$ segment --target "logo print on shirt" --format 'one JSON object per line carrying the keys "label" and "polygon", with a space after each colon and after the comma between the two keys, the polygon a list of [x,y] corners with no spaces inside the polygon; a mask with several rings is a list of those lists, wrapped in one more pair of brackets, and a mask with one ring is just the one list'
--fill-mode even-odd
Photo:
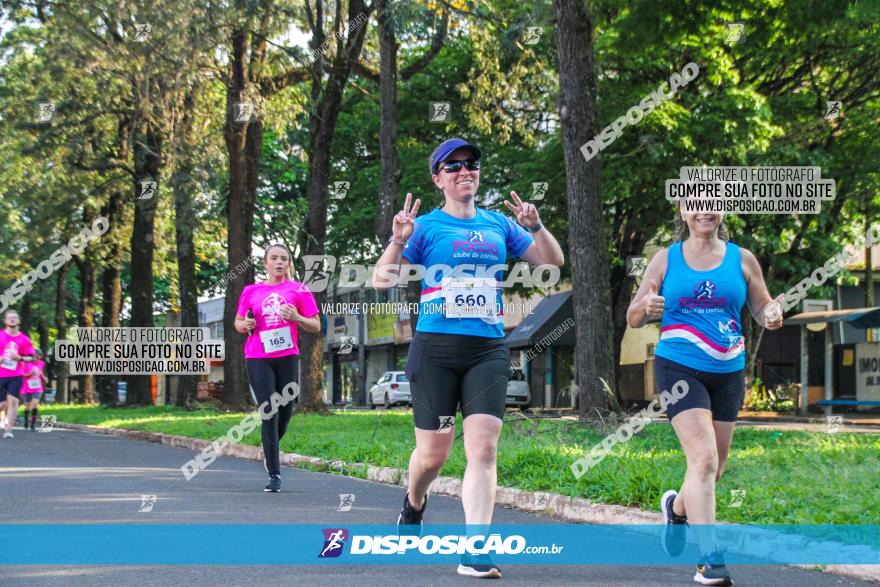
{"label": "logo print on shirt", "polygon": [[467,240],[457,240],[453,241],[453,248],[454,256],[459,257],[467,257],[467,253],[479,253],[490,254],[496,257],[499,255],[499,248],[497,244],[492,242],[486,242],[482,231],[469,230],[466,232]]}
{"label": "logo print on shirt", "polygon": [[712,295],[717,286],[710,281],[706,280],[701,282],[696,286],[694,290],[695,298],[699,300],[706,299],[711,299]]}
{"label": "logo print on shirt", "polygon": [[271,292],[263,301],[261,307],[261,312],[265,325],[269,327],[276,326],[285,322],[280,313],[281,306],[287,303],[287,299],[275,292]]}
{"label": "logo print on shirt", "polygon": [[726,306],[726,298],[714,298],[718,286],[709,280],[704,280],[697,283],[693,289],[694,297],[683,297],[679,298],[679,302],[680,308],[699,309],[706,311],[722,311]]}

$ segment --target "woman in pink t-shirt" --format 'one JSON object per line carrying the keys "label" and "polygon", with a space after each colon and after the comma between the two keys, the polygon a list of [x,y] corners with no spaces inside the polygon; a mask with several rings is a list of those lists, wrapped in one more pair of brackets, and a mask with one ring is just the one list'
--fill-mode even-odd
{"label": "woman in pink t-shirt", "polygon": [[[265,464],[270,479],[264,490],[268,492],[280,492],[279,442],[286,432],[293,408],[293,402],[289,401],[281,405],[280,400],[285,397],[283,391],[286,386],[298,383],[298,331],[300,327],[307,332],[316,333],[320,331],[319,312],[314,298],[302,283],[290,280],[291,253],[285,245],[275,244],[267,250],[263,261],[268,275],[265,281],[246,286],[241,295],[235,320],[235,330],[248,335],[244,351],[247,373],[251,389],[262,419],[262,444]],[[272,409],[272,396],[277,393],[277,410]]]}
{"label": "woman in pink t-shirt", "polygon": [[39,401],[44,390],[44,384],[49,383],[44,373],[45,365],[43,358],[43,352],[39,349],[35,349],[35,355],[36,359],[31,366],[30,370],[24,379],[21,388],[21,402],[24,408],[24,426],[26,430],[30,419],[30,429],[35,432],[35,424],[38,414]]}

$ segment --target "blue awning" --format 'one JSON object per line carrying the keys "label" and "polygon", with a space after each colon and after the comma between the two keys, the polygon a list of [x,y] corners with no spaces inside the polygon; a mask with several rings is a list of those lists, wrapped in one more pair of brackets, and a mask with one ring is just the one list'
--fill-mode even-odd
{"label": "blue awning", "polygon": [[783,325],[804,325],[814,323],[837,322],[844,322],[848,323],[854,327],[862,329],[875,328],[880,328],[880,307],[874,307],[870,308],[865,308],[809,312],[801,313],[785,320]]}

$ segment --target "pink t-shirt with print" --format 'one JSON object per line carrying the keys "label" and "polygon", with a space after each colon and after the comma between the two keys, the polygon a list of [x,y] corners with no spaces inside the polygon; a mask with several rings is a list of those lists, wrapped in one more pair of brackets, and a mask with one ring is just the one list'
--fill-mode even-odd
{"label": "pink t-shirt with print", "polygon": [[13,336],[8,334],[5,329],[0,331],[0,378],[19,377],[24,376],[31,368],[32,363],[16,360],[11,357],[10,351],[16,351],[19,356],[34,355],[34,349],[28,336],[22,333]]}
{"label": "pink t-shirt with print", "polygon": [[41,360],[37,360],[33,363],[28,363],[25,369],[25,372],[31,372],[35,367],[40,371],[36,374],[30,377],[26,377],[21,389],[22,395],[27,394],[42,393],[44,390],[42,378],[44,371],[45,363]]}
{"label": "pink t-shirt with print", "polygon": [[238,316],[247,317],[248,308],[253,311],[256,327],[248,337],[245,345],[244,354],[245,358],[272,358],[299,354],[298,343],[298,325],[283,318],[280,313],[280,308],[284,305],[294,305],[301,316],[308,318],[316,316],[319,312],[313,295],[301,282],[287,280],[275,285],[259,283],[246,286],[240,297],[237,312]]}

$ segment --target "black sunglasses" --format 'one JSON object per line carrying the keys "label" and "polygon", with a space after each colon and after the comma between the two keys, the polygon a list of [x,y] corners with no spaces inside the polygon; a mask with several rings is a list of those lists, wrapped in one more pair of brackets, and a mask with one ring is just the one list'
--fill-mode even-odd
{"label": "black sunglasses", "polygon": [[476,171],[480,170],[480,159],[468,159],[466,160],[460,160],[445,162],[439,167],[444,171],[451,173],[458,173],[464,165],[469,171]]}

